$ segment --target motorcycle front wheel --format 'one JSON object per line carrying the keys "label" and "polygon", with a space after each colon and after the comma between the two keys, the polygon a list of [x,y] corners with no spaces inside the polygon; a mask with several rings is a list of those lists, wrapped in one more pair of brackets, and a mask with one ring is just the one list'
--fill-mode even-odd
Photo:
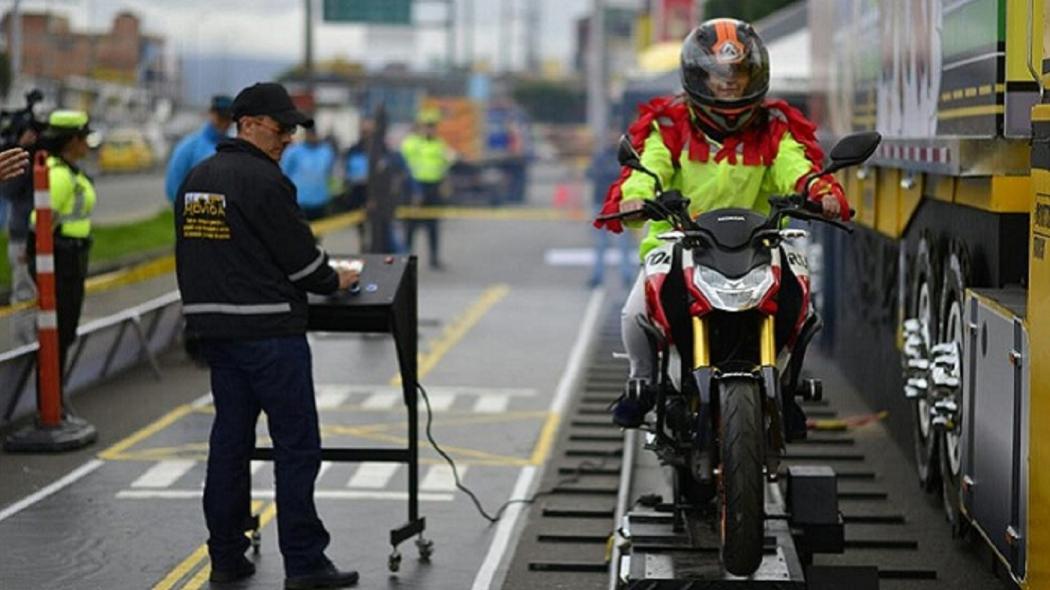
{"label": "motorcycle front wheel", "polygon": [[750,378],[726,379],[721,383],[719,433],[722,469],[720,491],[721,549],[723,566],[730,574],[747,577],[756,570],[762,562],[764,535],[764,438],[759,384]]}

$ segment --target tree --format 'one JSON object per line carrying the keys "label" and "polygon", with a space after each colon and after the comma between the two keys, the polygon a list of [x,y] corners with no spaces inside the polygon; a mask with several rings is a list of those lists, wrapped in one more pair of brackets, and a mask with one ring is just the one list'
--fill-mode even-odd
{"label": "tree", "polygon": [[513,98],[527,113],[534,122],[549,123],[578,123],[586,120],[586,95],[583,89],[578,83],[537,80],[523,80],[516,83],[512,92]]}

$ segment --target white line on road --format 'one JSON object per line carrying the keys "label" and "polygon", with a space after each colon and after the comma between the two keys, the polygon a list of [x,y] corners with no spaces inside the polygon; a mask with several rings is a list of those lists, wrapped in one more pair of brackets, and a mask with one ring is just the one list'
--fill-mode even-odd
{"label": "white line on road", "polygon": [[[577,385],[585,357],[591,348],[596,332],[596,324],[604,299],[604,289],[597,289],[593,293],[589,301],[567,364],[559,382],[549,410],[553,413],[562,413],[572,391]],[[524,506],[520,503],[514,503],[508,507],[500,521],[492,542],[472,585],[472,590],[489,590],[492,586],[499,567],[506,551],[517,520]],[[523,468],[510,496],[511,499],[527,499],[537,467],[529,466]]]}
{"label": "white line on road", "polygon": [[[455,394],[445,393],[429,393],[428,397],[431,409],[435,412],[445,412],[450,409],[455,400]],[[425,411],[424,403],[418,404],[422,411]]]}
{"label": "white line on road", "polygon": [[131,488],[167,488],[193,468],[197,461],[192,460],[177,459],[159,461],[131,484]]}
{"label": "white line on road", "polygon": [[329,409],[338,407],[344,403],[351,393],[350,387],[337,385],[317,385],[315,388],[317,401],[316,402],[318,409]]}
{"label": "white line on road", "polygon": [[388,463],[366,462],[359,465],[348,483],[346,487],[357,488],[381,489],[387,486],[389,482],[400,467],[399,463]]}
{"label": "white line on road", "polygon": [[478,398],[471,410],[475,413],[502,413],[507,411],[511,397],[506,396],[484,396]]}
{"label": "white line on road", "polygon": [[[407,500],[408,492],[392,491],[337,490],[316,490],[313,497],[321,499],[358,500]],[[202,498],[203,490],[129,490],[119,491],[115,497],[119,499],[193,499]],[[455,495],[446,493],[421,493],[419,495],[419,501],[444,502],[451,502]],[[275,490],[252,490],[252,497],[260,499],[270,499],[275,497]]]}
{"label": "white line on road", "polygon": [[381,410],[392,409],[402,397],[393,391],[388,391],[371,394],[362,404],[362,409],[377,410]]}
{"label": "white line on road", "polygon": [[73,483],[92,472],[103,465],[104,461],[98,459],[94,459],[86,463],[67,475],[47,486],[0,511],[0,522],[14,515],[28,507],[59,491],[63,488]]}
{"label": "white line on road", "polygon": [[[510,505],[505,511],[499,523],[488,552],[473,582],[472,590],[490,590],[497,569],[507,548],[517,520],[524,506],[521,502]],[[536,467],[528,466],[522,469],[510,496],[512,498],[524,498],[531,488],[531,484],[536,471]]]}
{"label": "white line on road", "polygon": [[[431,492],[450,491],[456,491],[455,479],[451,467],[447,465],[434,465],[429,467],[420,485],[420,489]],[[461,482],[464,479],[468,466],[464,465],[459,465],[457,469]]]}

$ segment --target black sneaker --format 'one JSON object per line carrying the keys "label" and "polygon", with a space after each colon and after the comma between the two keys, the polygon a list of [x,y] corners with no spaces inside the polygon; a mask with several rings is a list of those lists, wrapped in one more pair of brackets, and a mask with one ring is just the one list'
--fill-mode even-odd
{"label": "black sneaker", "polygon": [[256,570],[254,564],[245,557],[241,556],[240,560],[236,565],[226,568],[212,568],[209,578],[210,582],[215,583],[229,583],[241,580],[254,574]]}
{"label": "black sneaker", "polygon": [[336,568],[333,564],[329,563],[325,568],[314,573],[285,578],[285,590],[299,590],[341,588],[357,585],[359,575],[357,571],[342,571]]}
{"label": "black sneaker", "polygon": [[614,423],[623,428],[638,428],[643,423],[646,413],[651,410],[654,402],[652,391],[646,381],[638,379],[629,379],[625,386],[624,392],[614,404],[612,418]]}

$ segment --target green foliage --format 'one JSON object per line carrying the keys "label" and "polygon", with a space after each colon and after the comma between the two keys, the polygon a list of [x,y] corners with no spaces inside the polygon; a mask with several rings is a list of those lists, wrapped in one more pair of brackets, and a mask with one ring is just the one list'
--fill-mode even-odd
{"label": "green foliage", "polygon": [[557,124],[580,123],[586,120],[586,94],[579,85],[571,82],[562,82],[539,80],[524,80],[516,83],[513,91],[513,98],[529,115],[534,122]]}
{"label": "green foliage", "polygon": [[[122,261],[140,261],[151,254],[170,253],[174,246],[174,225],[173,214],[169,209],[149,219],[132,223],[108,226],[94,226],[93,231],[93,243],[90,255],[90,267],[94,271],[111,263]],[[10,271],[7,255],[7,234],[0,236],[0,250],[3,254],[0,258],[0,291],[7,291],[10,287]],[[3,300],[0,305],[7,303]]]}
{"label": "green foliage", "polygon": [[753,23],[758,20],[796,1],[797,0],[708,0],[704,5],[704,18],[731,17]]}

